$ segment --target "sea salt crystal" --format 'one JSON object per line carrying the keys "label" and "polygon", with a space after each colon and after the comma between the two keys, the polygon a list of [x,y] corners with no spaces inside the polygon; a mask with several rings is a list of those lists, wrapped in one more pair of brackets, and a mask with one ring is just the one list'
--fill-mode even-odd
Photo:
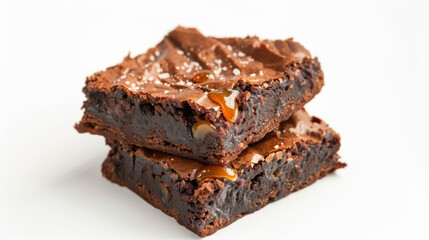
{"label": "sea salt crystal", "polygon": [[169,73],[162,73],[158,75],[160,79],[165,79],[170,77]]}
{"label": "sea salt crystal", "polygon": [[233,74],[237,76],[237,75],[241,75],[239,74],[241,73],[239,69],[235,68],[234,67]]}
{"label": "sea salt crystal", "polygon": [[221,72],[221,68],[217,68],[213,71],[215,75],[219,75]]}

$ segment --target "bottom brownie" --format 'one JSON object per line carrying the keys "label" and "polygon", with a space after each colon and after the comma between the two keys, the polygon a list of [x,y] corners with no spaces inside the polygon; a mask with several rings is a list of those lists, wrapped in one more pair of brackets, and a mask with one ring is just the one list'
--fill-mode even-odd
{"label": "bottom brownie", "polygon": [[339,162],[337,152],[340,145],[340,137],[320,119],[308,115],[305,110],[301,110],[290,119],[282,124],[279,129],[269,134],[261,141],[248,147],[244,152],[227,167],[209,166],[199,162],[151,150],[129,146],[123,146],[113,142],[108,142],[112,149],[102,168],[103,174],[106,178],[120,185],[128,187],[154,206],[174,218],[181,224],[202,237],[212,234],[241,217],[257,210],[272,202],[306,186],[336,169],[345,167],[346,164]]}

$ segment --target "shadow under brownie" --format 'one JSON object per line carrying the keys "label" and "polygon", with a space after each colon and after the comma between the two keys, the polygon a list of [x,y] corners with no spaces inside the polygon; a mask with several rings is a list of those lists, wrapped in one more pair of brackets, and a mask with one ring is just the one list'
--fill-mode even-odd
{"label": "shadow under brownie", "polygon": [[[339,162],[338,152],[340,145],[340,137],[320,119],[308,115],[304,110],[300,110],[278,128],[259,142],[251,145],[227,166],[219,166],[207,165],[200,162],[151,150],[130,145],[123,145],[113,141],[108,142],[112,149],[102,168],[103,174],[106,178],[117,184],[128,187],[154,206],[175,219],[190,230],[202,237],[212,234],[236,220],[263,207],[269,203],[281,198],[310,184],[334,170],[345,167],[346,164]],[[204,170],[213,167],[230,170],[224,175],[230,177],[235,174],[233,181],[219,176],[204,177]]]}
{"label": "shadow under brownie", "polygon": [[87,132],[104,136],[121,142],[164,152],[217,165],[226,165],[235,158],[251,143],[258,141],[301,108],[319,92],[324,84],[322,72],[317,58],[312,58],[309,52],[298,43],[291,39],[283,40],[261,40],[256,37],[238,38],[217,38],[204,36],[195,29],[178,27],[167,35],[156,47],[149,49],[147,53],[133,57],[126,57],[123,62],[87,78],[84,92],[87,98],[83,107],[85,111],[81,122],[75,126],[79,132]]}

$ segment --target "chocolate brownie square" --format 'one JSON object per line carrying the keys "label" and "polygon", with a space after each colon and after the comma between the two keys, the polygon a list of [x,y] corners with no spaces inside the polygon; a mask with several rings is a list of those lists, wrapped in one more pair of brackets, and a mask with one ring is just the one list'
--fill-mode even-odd
{"label": "chocolate brownie square", "polygon": [[340,146],[340,137],[320,119],[308,115],[305,111],[301,110],[293,115],[288,121],[282,123],[279,128],[272,132],[259,142],[250,146],[226,166],[211,165],[161,152],[115,142],[109,142],[112,149],[103,165],[102,171],[105,177],[115,183],[129,188],[151,204],[165,213],[173,217],[181,224],[202,237],[212,234],[245,215],[260,209],[269,203],[282,198],[309,185],[330,172],[347,165],[340,162],[337,153]]}
{"label": "chocolate brownie square", "polygon": [[124,145],[130,144],[212,164],[225,165],[236,158],[249,144],[259,141],[268,133],[279,127],[280,123],[288,119],[292,114],[300,109],[320,91],[324,83],[323,73],[317,58],[312,58],[309,52],[298,43],[291,39],[281,40],[261,40],[257,37],[235,38],[227,38],[205,37],[197,29],[178,27],[172,31],[155,47],[136,57],[127,56],[122,63],[95,74],[87,78],[84,92],[87,98],[83,106],[85,111],[82,120],[76,126],[78,131],[102,135],[111,140],[116,140]]}

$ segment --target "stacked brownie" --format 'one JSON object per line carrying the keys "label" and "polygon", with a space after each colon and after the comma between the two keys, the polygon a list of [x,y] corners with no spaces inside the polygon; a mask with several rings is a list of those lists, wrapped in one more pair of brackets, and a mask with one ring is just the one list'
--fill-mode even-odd
{"label": "stacked brownie", "polygon": [[113,182],[128,187],[154,206],[173,217],[181,224],[202,237],[212,234],[235,220],[308,185],[331,171],[347,166],[340,162],[337,154],[340,144],[340,137],[319,118],[309,116],[303,108],[321,89],[324,83],[321,69],[317,58],[312,58],[307,50],[291,39],[283,40],[261,40],[256,37],[238,38],[217,38],[204,36],[196,29],[178,27],[167,35],[157,46],[136,57],[127,56],[122,63],[88,77],[84,91],[87,97],[83,107],[85,111],[82,120],[75,127],[80,132],[87,132],[104,136],[111,150],[102,167],[103,175]]}

